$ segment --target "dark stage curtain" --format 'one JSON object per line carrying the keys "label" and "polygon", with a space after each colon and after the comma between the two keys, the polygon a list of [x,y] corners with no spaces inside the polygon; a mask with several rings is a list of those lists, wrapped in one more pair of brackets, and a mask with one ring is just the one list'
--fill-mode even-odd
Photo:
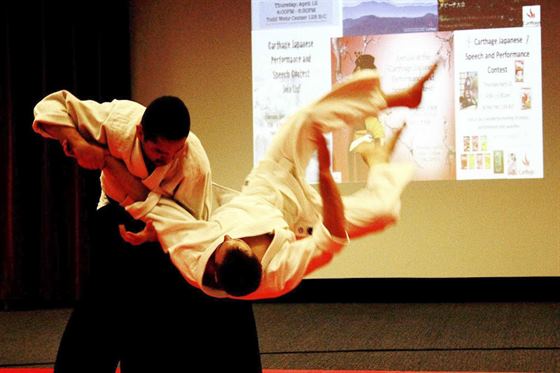
{"label": "dark stage curtain", "polygon": [[80,98],[106,102],[116,98],[130,98],[129,6],[127,1],[118,0],[86,1],[43,1],[5,1],[0,6],[0,198],[0,301],[5,309],[27,306],[69,304],[79,296],[89,267],[91,224],[99,195],[99,172],[79,169],[73,160],[65,157],[58,142],[44,139],[32,131],[33,109],[36,103],[49,93],[65,88]]}

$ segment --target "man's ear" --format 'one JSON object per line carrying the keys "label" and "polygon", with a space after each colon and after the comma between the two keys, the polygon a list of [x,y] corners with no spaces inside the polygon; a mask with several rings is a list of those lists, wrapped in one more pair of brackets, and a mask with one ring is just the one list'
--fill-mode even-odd
{"label": "man's ear", "polygon": [[136,125],[137,129],[137,135],[140,141],[143,142],[144,140],[143,128],[141,124],[138,124]]}

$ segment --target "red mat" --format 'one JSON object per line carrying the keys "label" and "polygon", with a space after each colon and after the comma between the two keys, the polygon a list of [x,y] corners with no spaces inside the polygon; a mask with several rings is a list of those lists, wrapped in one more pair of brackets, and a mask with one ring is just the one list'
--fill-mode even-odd
{"label": "red mat", "polygon": [[263,369],[263,373],[516,373],[514,372],[480,372],[458,371],[390,371],[368,370],[283,370],[267,369]]}
{"label": "red mat", "polygon": [[[444,371],[427,371],[395,370],[297,370],[275,369],[263,369],[263,373],[456,373],[458,372]],[[0,373],[52,373],[52,368],[6,368],[4,369],[0,368]],[[486,373],[484,372],[465,372],[461,371],[460,373]],[[116,373],[119,373],[118,368]],[[499,372],[502,373],[508,373],[508,372]],[[498,373],[497,371],[492,373]]]}

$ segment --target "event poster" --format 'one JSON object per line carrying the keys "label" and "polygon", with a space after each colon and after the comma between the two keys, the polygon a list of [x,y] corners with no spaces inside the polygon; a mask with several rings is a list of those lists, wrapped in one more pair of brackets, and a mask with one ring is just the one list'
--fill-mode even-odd
{"label": "event poster", "polygon": [[[522,178],[543,178],[540,6],[518,2],[514,5],[494,7],[508,17],[489,17],[484,24],[474,23],[472,14],[482,14],[490,2],[430,1],[412,3],[398,1],[275,1],[253,0],[253,108],[254,162],[258,162],[274,134],[290,114],[328,92],[334,84],[348,78],[356,68],[369,68],[378,70],[381,90],[389,93],[401,90],[413,83],[437,60],[440,65],[434,76],[426,84],[422,103],[417,109],[393,108],[383,110],[376,118],[365,118],[364,123],[351,123],[347,129],[334,132],[328,138],[332,151],[333,174],[338,182],[363,182],[368,170],[357,151],[361,142],[376,141],[382,144],[401,126],[406,123],[406,128],[397,145],[392,159],[413,162],[416,166],[415,180],[444,180]],[[315,164],[309,166],[308,177],[313,183]]]}

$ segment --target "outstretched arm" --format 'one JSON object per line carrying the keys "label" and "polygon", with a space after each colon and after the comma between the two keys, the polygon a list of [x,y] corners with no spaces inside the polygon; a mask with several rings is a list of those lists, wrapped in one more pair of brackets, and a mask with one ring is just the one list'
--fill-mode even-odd
{"label": "outstretched arm", "polygon": [[138,178],[132,175],[123,162],[111,156],[106,153],[103,171],[103,188],[108,196],[121,204],[127,204],[139,201],[143,201],[147,198],[149,191]]}
{"label": "outstretched arm", "polygon": [[[123,205],[127,205],[134,202],[143,201],[147,198],[149,191],[142,183],[141,181],[130,173],[122,161],[110,156],[106,153],[102,178],[103,188],[108,196]],[[139,232],[135,232],[127,231],[124,225],[119,225],[119,231],[123,240],[133,245],[139,245],[145,242],[157,240],[157,234],[151,221],[147,221],[144,229]]]}
{"label": "outstretched arm", "polygon": [[66,156],[75,158],[81,168],[93,170],[102,169],[104,166],[104,149],[98,146],[88,143],[76,129],[71,127],[53,126],[44,125],[45,131],[58,140],[61,144],[64,152]]}
{"label": "outstretched arm", "polygon": [[[322,200],[323,210],[323,224],[330,234],[334,238],[340,241],[348,239],[346,228],[346,221],[344,211],[344,206],[337,186],[332,176],[330,169],[330,153],[328,149],[324,135],[319,129],[315,129],[314,136],[317,147],[319,168],[319,189]],[[319,250],[320,254],[311,256],[303,274],[306,275],[324,266],[331,261],[335,252]]]}
{"label": "outstretched arm", "polygon": [[316,129],[314,134],[317,147],[319,168],[319,188],[323,206],[323,224],[333,236],[341,238],[346,238],[344,210],[342,200],[337,186],[332,176],[330,169],[330,153],[327,146],[326,141],[322,132]]}

